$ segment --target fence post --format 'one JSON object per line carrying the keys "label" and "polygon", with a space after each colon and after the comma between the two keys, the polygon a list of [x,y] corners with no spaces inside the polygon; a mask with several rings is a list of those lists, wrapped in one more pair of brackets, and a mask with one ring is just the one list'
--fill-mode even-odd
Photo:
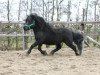
{"label": "fence post", "polygon": [[23,28],[23,50],[27,49],[26,48],[26,44],[27,46],[26,41],[26,30],[25,32]]}
{"label": "fence post", "polygon": [[[84,35],[85,26],[86,25],[82,22],[80,26],[81,33]],[[84,51],[84,43],[87,41],[83,40],[82,45]]]}

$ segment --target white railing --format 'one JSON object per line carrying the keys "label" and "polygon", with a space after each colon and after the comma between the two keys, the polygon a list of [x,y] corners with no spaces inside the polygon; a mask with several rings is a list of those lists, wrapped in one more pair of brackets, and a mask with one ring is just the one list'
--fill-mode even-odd
{"label": "white railing", "polygon": [[[13,21],[12,23],[11,21],[8,22],[8,21],[2,21],[2,22],[0,22],[0,26],[4,27],[3,26],[9,25],[9,24],[13,26],[13,25],[17,25],[21,27],[21,31],[23,32],[19,34],[19,33],[12,33],[12,34],[8,34],[7,33],[5,34],[5,33],[2,33],[0,34],[0,37],[9,37],[10,35],[12,37],[20,36],[23,37],[23,49],[25,49],[25,39],[24,36],[34,36],[34,34],[30,33],[26,34],[23,29],[23,24],[25,23],[23,21],[17,21],[15,22]],[[66,27],[68,26],[72,27],[72,26],[74,26],[74,25],[80,25],[82,23],[86,24],[86,26],[91,25],[94,26],[98,28],[99,27],[100,28],[100,21],[94,21],[94,22],[60,22],[60,21],[54,21],[54,22],[50,22],[54,27],[59,26],[59,27],[64,25]],[[4,25],[2,26],[2,25]]]}

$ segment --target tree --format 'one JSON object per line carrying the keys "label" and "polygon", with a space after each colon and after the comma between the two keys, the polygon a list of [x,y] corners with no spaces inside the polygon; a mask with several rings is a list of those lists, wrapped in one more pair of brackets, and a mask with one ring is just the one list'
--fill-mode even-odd
{"label": "tree", "polygon": [[21,0],[20,0],[19,5],[18,16],[18,21],[20,21],[20,17],[21,11]]}
{"label": "tree", "polygon": [[62,2],[65,0],[59,0],[61,1],[57,0],[56,0],[56,4],[57,14],[57,21],[61,20],[60,19],[61,12],[59,11],[61,11],[61,7],[60,7]]}
{"label": "tree", "polygon": [[33,5],[33,0],[31,0],[31,4],[30,13],[32,13]]}
{"label": "tree", "polygon": [[77,7],[77,12],[76,17],[76,21],[79,21],[79,10],[81,2],[81,0],[80,0]]}
{"label": "tree", "polygon": [[10,21],[10,5],[9,0],[8,0],[7,5],[7,20]]}
{"label": "tree", "polygon": [[71,0],[69,0],[68,3],[68,7],[67,18],[67,22],[71,21],[70,20],[71,10]]}
{"label": "tree", "polygon": [[55,5],[54,7],[54,1],[56,0],[52,0],[52,12],[51,21],[55,20],[54,19],[54,9]]}
{"label": "tree", "polygon": [[45,4],[44,0],[42,0],[43,2],[42,1],[43,7],[43,19],[44,17],[44,4]]}
{"label": "tree", "polygon": [[89,4],[89,0],[87,0],[86,10],[85,13],[86,11],[86,16],[85,21],[87,21],[87,17],[88,11]]}
{"label": "tree", "polygon": [[96,22],[96,18],[97,14],[96,16],[97,10],[97,8],[98,0],[97,0],[93,2],[94,4],[94,19]]}

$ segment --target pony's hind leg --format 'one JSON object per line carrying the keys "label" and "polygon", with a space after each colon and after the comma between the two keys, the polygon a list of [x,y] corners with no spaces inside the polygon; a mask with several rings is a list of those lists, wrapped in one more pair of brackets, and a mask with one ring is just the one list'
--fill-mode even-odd
{"label": "pony's hind leg", "polygon": [[50,53],[50,55],[54,55],[55,52],[61,49],[61,44],[57,44],[56,47],[56,49],[52,50]]}
{"label": "pony's hind leg", "polygon": [[29,55],[30,54],[32,49],[38,45],[38,43],[36,42],[32,44],[26,54]]}
{"label": "pony's hind leg", "polygon": [[72,43],[65,42],[65,44],[71,48],[73,51],[74,49],[74,51],[77,57],[78,56],[79,56],[78,50],[77,50],[76,46],[72,45],[74,44]]}
{"label": "pony's hind leg", "polygon": [[38,50],[42,53],[40,54],[47,55],[47,52],[42,50],[42,48],[41,50],[42,45],[38,45]]}
{"label": "pony's hind leg", "polygon": [[84,47],[84,41],[81,41],[77,44],[76,44],[79,51],[80,56],[82,53],[82,51]]}

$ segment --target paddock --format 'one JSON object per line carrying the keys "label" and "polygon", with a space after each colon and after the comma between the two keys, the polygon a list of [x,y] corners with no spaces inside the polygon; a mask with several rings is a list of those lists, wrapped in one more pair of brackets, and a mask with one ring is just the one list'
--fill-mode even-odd
{"label": "paddock", "polygon": [[[69,48],[67,46],[66,48],[62,48],[61,50],[54,54],[56,55],[52,56],[45,56],[41,55],[39,51],[35,49],[33,49],[31,54],[27,57],[26,55],[25,57],[26,51],[27,50],[14,51],[16,50],[4,51],[0,51],[0,75],[67,75],[65,74],[70,75],[100,75],[100,49],[92,47],[93,48],[84,48],[84,50],[82,56],[75,56],[74,52]],[[44,49],[48,51],[47,52],[51,51],[52,48],[46,48]]]}
{"label": "paddock", "polygon": [[[74,75],[100,75],[100,49],[97,44],[94,48],[90,40],[90,47],[88,47],[84,48],[82,56],[75,56],[74,52],[69,48],[68,47],[64,47],[52,56],[45,56],[41,55],[39,51],[37,49],[33,49],[31,54],[27,57],[25,54],[29,47],[34,41],[34,36],[31,32],[31,31],[26,33],[23,31],[22,26],[23,22],[0,22],[0,43],[1,41],[0,48],[0,75],[62,75]],[[82,22],[85,24],[86,28],[84,32],[89,36],[98,41],[98,44],[100,41],[100,36],[97,40],[98,35],[99,37],[100,35],[100,22]],[[75,29],[77,30],[79,25],[82,23],[80,22],[69,22],[71,23],[63,22],[50,22],[53,23],[54,27],[66,27],[70,28]],[[49,53],[53,48],[54,47],[44,48],[46,47],[42,48],[47,51]],[[29,37],[29,41],[27,42],[25,38],[25,37]],[[19,31],[15,30],[17,29],[21,30]],[[7,29],[9,30],[8,32],[6,31]],[[8,26],[8,28],[6,27]]]}

